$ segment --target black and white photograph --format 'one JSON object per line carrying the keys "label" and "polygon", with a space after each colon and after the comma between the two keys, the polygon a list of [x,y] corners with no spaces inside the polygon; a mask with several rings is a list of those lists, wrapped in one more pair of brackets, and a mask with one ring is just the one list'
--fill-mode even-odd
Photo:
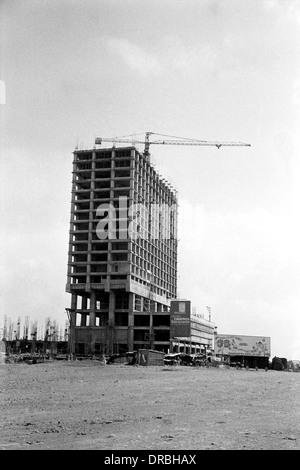
{"label": "black and white photograph", "polygon": [[151,465],[203,465],[203,450],[300,450],[300,0],[0,0],[0,244],[0,451],[98,450],[98,464],[141,468]]}

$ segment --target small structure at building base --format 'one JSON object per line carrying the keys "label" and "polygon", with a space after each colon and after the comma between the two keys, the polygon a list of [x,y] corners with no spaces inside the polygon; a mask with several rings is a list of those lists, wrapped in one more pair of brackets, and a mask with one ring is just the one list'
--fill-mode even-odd
{"label": "small structure at building base", "polygon": [[142,349],[138,350],[137,362],[139,365],[148,366],[163,366],[164,364],[164,357],[165,355],[163,351],[160,351],[148,349]]}
{"label": "small structure at building base", "polygon": [[149,349],[139,349],[139,350],[131,352],[126,353],[127,359],[129,365],[155,366],[164,366],[164,361],[165,353],[162,351],[153,350]]}

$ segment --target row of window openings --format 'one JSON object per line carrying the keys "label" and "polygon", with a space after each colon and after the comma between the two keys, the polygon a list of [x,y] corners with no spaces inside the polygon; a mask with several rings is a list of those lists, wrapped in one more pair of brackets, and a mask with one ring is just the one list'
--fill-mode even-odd
{"label": "row of window openings", "polygon": [[[130,181],[131,180],[119,180],[105,179],[107,180],[96,181],[92,190],[96,190],[98,189],[102,190],[109,189],[115,189],[131,188]],[[74,190],[77,191],[90,191],[91,187],[90,183],[87,182],[83,183],[84,182],[78,183],[76,182]]]}
{"label": "row of window openings", "polygon": [[[166,243],[166,241],[175,241],[172,239],[166,240],[163,238],[147,238],[140,237],[137,239],[132,239],[132,252],[136,255],[146,258],[148,252],[148,256],[153,256],[156,258],[166,259],[172,257],[176,251],[175,247],[170,246],[170,243]],[[100,251],[101,240],[98,236],[97,231],[98,223],[93,225],[93,230],[88,230],[89,225],[86,223],[81,224],[82,230],[77,230],[71,227],[72,237],[71,242],[76,242],[81,241],[87,243],[89,242],[89,234],[93,234],[92,241],[100,241],[94,246],[99,246]],[[129,237],[124,238],[128,229],[122,227],[123,222],[122,220],[120,229],[118,222],[116,224],[116,235],[124,235],[123,241]],[[122,242],[124,243],[128,243],[127,241]],[[127,227],[131,229],[131,226]],[[159,231],[159,237],[161,234]]]}
{"label": "row of window openings", "polygon": [[[108,190],[107,192],[103,191],[103,198],[112,200],[109,206],[109,210],[114,211],[118,213],[126,210],[133,217],[147,220],[164,222],[168,225],[171,224],[176,226],[177,214],[174,205],[169,205],[163,202],[162,204],[156,203],[150,203],[134,202],[132,198],[126,200],[124,197],[121,207],[119,197],[110,198]],[[83,195],[77,195],[78,199],[74,200],[75,207],[75,211],[95,212],[96,215],[98,205],[91,206],[87,201],[92,201],[96,198],[92,199],[84,198]],[[132,201],[135,204],[132,208]]]}
{"label": "row of window openings", "polygon": [[149,203],[162,205],[163,204],[174,204],[175,202],[173,199],[169,198],[164,198],[160,196],[159,197],[156,193],[150,194],[146,189],[142,189],[138,190],[134,188],[133,197],[135,203],[141,203],[145,204]]}
{"label": "row of window openings", "polygon": [[[82,246],[89,243],[89,241],[94,242],[101,242],[101,241],[96,230],[91,232],[82,230],[84,231],[74,231],[71,234],[71,243],[77,244],[82,242]],[[157,247],[157,254],[153,256],[156,258],[162,258],[162,253],[165,253],[167,257],[171,258],[177,255],[176,244],[173,249],[168,249],[169,247],[166,242],[162,247]],[[130,235],[127,229],[121,230],[117,228],[114,232],[114,236],[109,238],[112,240],[126,240],[131,241]],[[147,241],[161,242],[166,241],[171,241],[176,242],[176,240],[171,238],[169,239],[164,239],[160,233],[157,234],[160,238],[153,238],[152,234],[148,233]],[[95,251],[104,251],[100,247],[101,243],[94,243],[92,250]],[[141,234],[138,239],[147,240],[144,236],[146,234]],[[92,239],[89,238],[89,233],[92,233]],[[87,252],[88,248],[86,247],[82,249]],[[104,236],[106,237],[102,240],[107,240],[108,236]]]}
{"label": "row of window openings", "polygon": [[150,174],[146,179],[138,170],[134,173],[134,177],[135,185],[137,185],[140,187],[147,187],[148,189],[156,194],[163,195],[167,197],[169,196],[170,188],[168,187],[168,183],[163,183],[158,180],[157,179],[150,176]]}
{"label": "row of window openings", "polygon": [[[123,196],[124,198],[124,194],[120,194],[120,192],[126,192],[123,190],[118,190],[119,192],[116,196],[116,194],[111,198],[109,194],[105,195],[103,194],[99,195],[98,193],[94,193],[94,197],[93,200],[79,196],[74,199],[74,204],[75,206],[74,211],[81,211],[88,212],[92,210],[96,212],[99,201],[101,201],[101,203],[112,203],[113,201],[118,202],[119,200],[119,196]],[[133,203],[134,202],[132,198],[131,199],[129,195],[126,195],[127,198],[129,203]],[[94,203],[94,209],[91,209],[90,204],[92,202]],[[97,205],[96,207],[95,205],[96,203]]]}
{"label": "row of window openings", "polygon": [[[168,298],[172,297],[173,298],[177,297],[176,296],[176,279],[174,279],[174,283],[171,285],[167,286],[163,288],[161,285],[161,281],[162,280],[158,279],[155,286],[153,284],[151,287],[151,291],[152,295],[153,293],[161,296],[165,296]],[[148,290],[149,287],[149,282],[144,278],[139,278],[133,275],[131,275],[131,279],[136,282],[140,285],[144,285]]]}
{"label": "row of window openings", "polygon": [[[130,242],[124,241],[116,241],[112,242],[111,250],[127,250],[131,247],[131,251],[135,254],[139,256],[145,255],[145,253],[150,252],[154,257],[159,258],[163,258],[163,255],[165,255],[172,258],[177,252],[176,245],[174,240],[162,240],[156,239],[152,240],[148,240],[141,238],[135,240],[131,240]],[[71,236],[73,242],[80,241],[88,243],[88,233],[83,233],[81,234],[77,233]],[[98,239],[96,244],[93,245],[96,251],[103,251],[108,250],[108,245],[106,241]],[[84,251],[86,251],[88,247],[84,247]],[[127,243],[131,243],[130,247]],[[84,243],[81,245],[84,246]]]}
{"label": "row of window openings", "polygon": [[158,269],[161,269],[167,272],[169,268],[175,268],[176,266],[176,260],[172,258],[166,256],[164,260],[163,259],[158,257],[152,256],[147,259],[142,258],[132,255],[132,264],[135,266],[143,268],[144,267],[148,270],[149,266],[154,267]]}
{"label": "row of window openings", "polygon": [[135,242],[132,245],[132,253],[137,256],[139,256],[146,259],[148,254],[148,256],[151,256],[150,260],[156,259],[160,259],[164,261],[170,260],[171,259],[172,261],[174,254],[174,250],[168,247],[164,247],[164,249],[160,248],[158,248],[151,243],[147,241],[143,240],[142,242],[142,246],[138,246]]}
{"label": "row of window openings", "polygon": [[[89,183],[76,183],[74,190],[76,201],[90,200],[90,195],[91,189],[94,193],[93,199],[105,199],[109,198],[111,199],[109,191],[114,190],[115,192],[115,198],[121,196],[121,195],[129,197],[131,186],[129,180],[119,181],[115,181],[113,186],[110,180],[100,182],[96,182],[94,187],[92,190]],[[164,204],[171,205],[175,203],[171,196],[163,197],[159,195],[154,191],[149,192],[149,190],[141,187],[139,189],[135,184],[133,199],[135,203],[144,202],[146,201],[160,205]]]}
{"label": "row of window openings", "polygon": [[[171,260],[164,262],[159,259],[155,258],[150,262],[145,260],[141,258],[136,257],[133,255],[131,260],[127,253],[112,253],[109,261],[110,263],[119,262],[130,262],[133,266],[133,272],[137,273],[137,269],[143,271],[147,270],[151,271],[153,275],[158,276],[165,273],[169,274],[174,275],[177,266],[177,262],[175,260]],[[107,263],[108,259],[107,252],[102,254],[92,255],[91,259],[91,263],[96,262],[100,262]],[[72,256],[72,263],[81,263],[79,262],[88,263],[87,256],[81,255],[80,257],[76,256]]]}
{"label": "row of window openings", "polygon": [[162,304],[159,304],[155,302],[150,298],[143,297],[139,295],[135,294],[134,305],[134,311],[140,312],[145,311],[151,311],[151,312],[159,308],[161,312],[169,312],[170,308],[166,305]]}
{"label": "row of window openings", "polygon": [[[164,255],[160,258],[152,255],[146,254],[146,258],[142,258],[134,255],[127,252],[125,253],[117,251],[118,252],[110,252],[110,257],[109,262],[117,262],[122,261],[129,262],[137,267],[143,268],[155,267],[167,271],[171,268],[177,268],[177,263],[176,259]],[[87,253],[75,255],[74,253],[77,251],[86,251],[85,246],[81,245],[77,245],[72,248],[76,248],[70,253],[73,253],[72,259],[72,263],[88,263]],[[92,254],[90,262],[108,262],[108,254],[105,250],[96,254]]]}
{"label": "row of window openings", "polygon": [[[164,296],[167,298],[171,298],[175,299],[177,295],[177,289],[175,284],[166,289],[155,287],[153,291],[156,295]],[[102,275],[94,278],[93,275],[90,279],[90,284],[98,284],[106,280],[107,276],[106,275]],[[82,285],[86,284],[86,277],[81,277],[83,278],[77,277],[79,278],[72,278],[71,283],[74,285]],[[112,280],[123,281],[126,276],[115,275],[110,274]],[[131,279],[141,285],[141,284],[146,285],[146,281],[143,281],[131,275]]]}
{"label": "row of window openings", "polygon": [[[111,243],[111,251],[128,251],[129,247],[127,242],[115,242]],[[108,251],[108,243],[96,243],[98,244],[93,246],[98,248],[94,251]],[[88,250],[87,249],[86,245],[81,244],[82,248],[84,245],[84,251]]]}
{"label": "row of window openings", "polygon": [[[130,220],[130,222],[134,221],[134,225],[139,225],[141,229],[148,231],[160,230],[165,231],[174,232],[175,228],[175,221],[173,217],[162,217],[157,214],[145,213],[143,216],[138,210],[138,208],[134,207],[134,211],[129,211],[126,207],[121,209],[112,207],[105,211],[105,216],[102,218],[107,218],[109,213],[112,221],[123,221]],[[79,230],[87,230],[89,225],[85,225],[86,221],[89,220],[89,213],[92,212],[92,219],[98,222],[93,224],[93,229],[95,229],[100,219],[97,215],[97,208],[94,209],[83,214],[74,214],[74,218],[75,230],[77,226]]]}
{"label": "row of window openings", "polygon": [[[89,175],[90,177],[85,176],[80,173],[79,174],[75,172],[75,180],[77,183],[86,182],[90,182],[94,180],[95,179],[99,179],[112,178],[112,174],[114,179],[115,178],[125,178],[123,177],[130,178],[131,176],[131,169],[125,168],[119,168],[113,169],[109,168],[111,169],[104,169],[100,171],[94,171],[94,175]],[[114,171],[114,173],[111,172]]]}
{"label": "row of window openings", "polygon": [[85,267],[75,266],[70,266],[70,275],[72,278],[72,283],[81,284],[87,282],[87,276],[90,275],[90,283],[100,283],[110,275],[112,279],[120,279],[127,280],[130,274],[131,279],[149,288],[157,293],[157,288],[162,287],[167,290],[169,290],[176,286],[177,272],[174,270],[170,275],[160,270],[158,271],[158,275],[152,275],[151,281],[149,281],[146,270],[136,269],[132,269],[129,273],[129,267],[125,265],[125,267],[117,265],[112,265],[112,271],[108,271],[107,265],[93,265],[89,273]]}
{"label": "row of window openings", "polygon": [[155,171],[154,168],[149,165],[149,163],[143,161],[138,159],[135,163],[135,167],[136,175],[138,175],[140,179],[140,181],[143,180],[144,182],[148,182],[154,185],[159,189],[164,190],[165,188],[163,187],[158,175]]}
{"label": "row of window openings", "polygon": [[[106,189],[107,189],[107,194],[104,194],[104,192],[100,192],[95,191],[93,195],[93,200],[102,199],[117,199],[122,196],[125,197],[129,198],[130,196],[130,190],[125,189],[121,188],[115,188],[114,191],[114,196],[110,198],[110,194],[108,191],[109,191],[114,188],[107,187]],[[74,201],[76,204],[85,203],[88,201],[91,201],[90,196],[90,192],[85,193],[75,194],[75,199]],[[103,190],[104,191],[104,188],[102,188]]]}
{"label": "row of window openings", "polygon": [[149,241],[145,239],[140,238],[132,241],[132,250],[134,253],[139,254],[142,249],[153,252],[156,256],[160,253],[158,252],[166,253],[167,255],[168,251],[166,250],[170,250],[170,254],[173,250],[172,249],[173,243],[168,243],[167,245],[166,241],[157,239]]}
{"label": "row of window openings", "polygon": [[[91,152],[86,152],[82,153],[76,152],[76,162],[85,161],[91,161],[93,158],[93,153]],[[111,159],[112,153],[110,152],[96,152],[95,156],[96,160],[101,159]]]}
{"label": "row of window openings", "polygon": [[[156,284],[161,286],[165,288],[168,288],[171,283],[176,279],[176,271],[172,269],[172,272],[167,272],[163,270],[158,269],[154,269],[152,274],[153,278],[151,281],[152,284]],[[142,278],[146,278],[148,280],[144,269],[135,267],[133,266],[131,270],[131,273]]]}
{"label": "row of window openings", "polygon": [[[71,278],[71,284],[77,285],[86,284],[87,282],[87,278],[88,277],[79,275],[73,274]],[[89,282],[92,284],[100,284],[107,279],[107,276],[108,275],[104,274],[100,276],[91,275],[90,278]],[[110,277],[112,281],[126,281],[127,279],[127,275],[121,274],[109,273]]]}
{"label": "row of window openings", "polygon": [[[88,233],[79,234],[73,235],[70,243],[72,244],[72,251],[89,251],[89,247],[88,245],[89,241],[93,242],[91,250],[95,252],[101,251],[107,251],[101,243],[93,243],[99,240],[96,233],[93,234],[92,240],[88,240]],[[154,260],[160,259],[162,261],[170,263],[176,258],[177,251],[175,249],[166,251],[167,250],[158,249],[154,255],[152,249],[150,254],[142,256],[138,255],[134,252],[133,253],[134,255],[139,256],[144,259],[150,262],[154,263]],[[153,255],[153,259],[149,257]]]}
{"label": "row of window openings", "polygon": [[[108,152],[96,152],[95,157],[95,162],[104,161],[102,160],[113,161],[111,160],[122,158],[120,159],[124,160],[124,158],[129,159],[133,161],[135,157],[131,155],[130,151],[126,153],[118,151],[115,152],[114,159],[111,151]],[[74,160],[74,163],[92,163],[93,159],[92,154],[86,153],[76,153],[76,156]]]}
{"label": "row of window openings", "polygon": [[[145,260],[153,265],[157,265],[158,261],[162,263],[166,263],[170,265],[175,267],[177,266],[176,257],[176,252],[169,251],[165,254],[162,250],[158,250],[153,254],[152,253],[147,255],[147,251],[145,251],[143,255],[144,257],[140,256],[140,258]],[[75,236],[72,237],[77,239],[73,241],[74,245],[71,245],[71,253],[82,252],[88,252],[88,240],[82,240]],[[98,254],[98,252],[100,257],[103,253],[108,251],[107,245],[99,243],[95,244],[92,244],[92,248],[91,251]],[[139,256],[133,252],[132,257],[133,255],[132,261],[135,265]],[[113,248],[112,246],[112,251],[123,250],[127,250],[127,248]],[[106,259],[103,259],[104,262]]]}
{"label": "row of window openings", "polygon": [[[91,191],[93,191],[93,199],[104,199],[108,198],[113,199],[119,198],[120,196],[124,196],[129,197],[130,191],[130,185],[118,185],[114,187],[110,185],[110,181],[106,181],[105,183],[101,184],[97,184],[93,190],[90,190],[90,188],[76,188],[72,191],[75,193],[75,198],[76,202],[79,201],[84,201],[91,200]],[[113,196],[110,195],[110,191],[115,191]]]}
{"label": "row of window openings", "polygon": [[[176,298],[176,279],[175,279],[173,284],[166,289],[163,289],[159,287],[154,286],[152,292],[156,294],[161,296],[165,296],[168,298]],[[135,276],[131,275],[131,279],[139,284],[141,284],[148,288],[149,286],[149,282]],[[159,282],[158,280],[157,285]]]}
{"label": "row of window openings", "polygon": [[[93,159],[93,152],[86,151],[82,152],[78,151],[76,152],[75,153],[76,157],[76,161],[89,161]],[[95,158],[96,160],[107,159],[111,159],[112,157],[112,151],[101,151],[101,150],[95,152]],[[114,149],[116,159],[117,158],[131,157],[131,150],[122,150]]]}
{"label": "row of window openings", "polygon": [[[153,293],[157,295],[163,296],[167,298],[176,298],[176,286],[174,283],[174,285],[167,287],[169,286],[163,287],[154,287],[153,289]],[[101,276],[95,277],[91,276],[90,283],[93,284],[101,284],[101,282],[106,280],[107,275],[103,275],[100,277]],[[73,278],[71,282],[73,285],[77,285],[86,284],[86,278],[82,278],[78,277],[79,278]],[[116,275],[111,275],[111,279],[119,281],[124,280],[122,276]],[[138,279],[133,276],[131,276],[132,280],[136,281],[138,284],[142,284],[143,282],[138,280]]]}
{"label": "row of window openings", "polygon": [[[153,264],[143,260],[138,260],[138,264],[134,264],[129,261],[131,265],[131,272],[143,277],[147,273],[151,272],[151,275],[158,277],[166,276],[166,275],[175,277],[176,275],[177,262],[171,261],[169,264],[158,261],[157,263]],[[106,254],[93,256],[89,263],[91,266],[91,270],[97,272],[107,272],[107,263],[108,263]],[[128,258],[125,253],[124,258],[121,254],[117,256],[113,256],[109,263],[123,263],[119,266],[114,264],[114,271],[123,270],[128,266]],[[82,256],[78,258],[77,256],[72,256],[72,260],[71,263],[88,263],[87,256]],[[77,271],[73,272],[86,272],[87,266],[77,266]],[[102,264],[93,265],[93,263],[106,263]]]}
{"label": "row of window openings", "polygon": [[[158,295],[165,296],[166,294],[167,298],[171,293],[174,298],[176,295],[176,279],[172,285],[168,285],[159,279],[158,278],[157,285],[161,287],[154,286],[152,292]],[[87,282],[87,277],[80,275],[72,274],[71,279],[71,284],[77,285],[86,284]],[[90,284],[100,284],[107,279],[107,275],[105,274],[100,276],[90,275]],[[109,273],[111,280],[123,281],[127,280],[127,275]],[[149,283],[136,277],[131,274],[131,279],[136,282],[145,286],[148,287]]]}
{"label": "row of window openings", "polygon": [[[74,171],[77,172],[86,171],[90,172],[94,170],[101,169],[109,170],[112,168],[111,164],[111,160],[107,159],[103,159],[103,161],[101,161],[95,162],[95,165],[93,169],[92,162],[77,162],[77,160],[74,164]],[[114,164],[115,168],[132,168],[131,161],[131,159],[127,160],[119,160],[115,159]]]}
{"label": "row of window openings", "polygon": [[[131,274],[135,275],[147,280],[147,284],[151,286],[151,287],[157,285],[163,288],[168,289],[175,283],[176,279],[176,271],[172,269],[172,272],[167,272],[160,270],[155,269],[152,275],[153,277],[150,284],[144,269],[133,267],[131,267]],[[114,273],[129,274],[129,267],[127,266],[121,267],[123,266],[113,265],[112,267],[112,271],[108,270],[107,264],[103,265],[91,265],[90,274],[92,275],[96,273],[103,273],[107,274]],[[71,266],[71,275],[73,276],[82,274],[86,275],[88,274],[86,266]]]}
{"label": "row of window openings", "polygon": [[[111,200],[114,199],[118,200],[121,196],[125,197],[130,198],[130,189],[126,189],[120,186],[114,188],[107,185],[105,189],[102,185],[100,193],[95,190],[93,194],[93,200],[103,199],[107,199]],[[142,191],[141,193],[134,191],[133,200],[134,204],[145,204],[150,203],[159,205],[168,204],[168,202],[164,199],[155,198],[155,200],[149,196],[148,196],[146,191]],[[87,202],[92,200],[90,197],[90,190],[81,190],[82,192],[75,193],[74,201],[76,205],[80,205],[87,204]],[[114,190],[114,194],[112,197],[109,191]],[[88,205],[86,205],[86,209],[90,209]]]}
{"label": "row of window openings", "polygon": [[[96,273],[109,273],[107,265],[91,265],[91,271],[90,269],[91,274]],[[87,274],[87,269],[86,267],[74,266],[76,267],[71,267],[71,274],[75,275],[76,274]],[[120,272],[127,273],[127,271],[129,275],[129,268],[125,267],[126,268],[123,268],[117,265],[116,265],[114,266],[113,267],[113,272]]]}
{"label": "row of window openings", "polygon": [[[90,315],[88,315],[77,313],[76,318],[76,326],[85,326],[108,327],[108,314],[101,314],[95,316],[95,322],[93,326],[91,322]],[[170,323],[170,317],[165,315],[162,316],[158,315],[153,317],[153,328],[169,327]],[[134,327],[146,327],[150,327],[150,318],[146,316],[142,316],[134,315]],[[116,326],[128,326],[128,314],[122,313],[115,313],[114,324]],[[170,336],[170,332],[168,328],[167,330],[158,330],[154,331],[154,337],[156,341],[168,341]],[[145,333],[149,331],[149,328],[146,330],[134,330],[134,340],[138,341],[144,338]]]}
{"label": "row of window openings", "polygon": [[163,203],[164,201],[171,204],[174,203],[174,197],[171,189],[168,188],[164,189],[157,185],[154,186],[150,183],[144,183],[140,180],[138,181],[136,180],[134,184],[134,189],[137,194],[143,196],[148,195],[151,200],[155,200],[159,203]]}
{"label": "row of window openings", "polygon": [[[151,247],[159,251],[160,250],[174,252],[170,246],[166,243],[164,243],[164,249],[154,242],[176,241],[173,231],[160,229],[155,231],[153,227],[150,227],[150,230],[140,229],[138,225],[134,223],[128,222],[128,219],[113,219],[110,226],[110,230],[113,230],[115,240],[116,239],[125,239],[132,238],[132,241],[136,241],[136,235],[139,235],[137,239],[151,244],[149,249],[151,252]],[[107,230],[108,226],[108,222],[104,219],[99,226],[100,219],[94,222],[90,230],[89,224],[91,221],[84,220],[72,222],[70,229],[73,233],[73,241],[88,241],[89,237],[89,233],[93,234],[92,240],[101,240],[98,235],[99,229]],[[134,237],[131,236],[132,233]]]}
{"label": "row of window openings", "polygon": [[[144,311],[149,311],[151,306],[151,312],[170,312],[170,307],[166,305],[154,301],[147,297],[145,297],[135,294],[134,297],[134,310],[139,312]],[[117,293],[114,298],[115,308],[116,310],[121,309],[127,310],[129,307],[129,295],[126,293]],[[105,293],[97,294],[95,300],[95,310],[108,310],[109,306],[109,295]],[[92,305],[91,304],[91,300],[89,297],[81,296],[77,296],[75,304],[75,310],[90,309]]]}
{"label": "row of window openings", "polygon": [[[112,257],[111,259],[115,261],[130,261],[134,264],[140,266],[142,261],[146,262],[154,266],[160,267],[166,264],[172,267],[177,267],[177,263],[175,253],[172,257],[172,252],[165,254],[161,251],[158,251],[157,254],[147,254],[147,250],[142,253],[144,257],[132,254],[132,258],[128,258],[127,254],[126,253],[119,257],[115,254],[111,253]],[[107,261],[107,253],[102,253],[108,251],[107,245],[99,244],[93,244],[92,247],[92,252],[98,252],[92,259],[94,261]],[[81,252],[88,252],[88,243],[80,243],[72,246],[72,253]],[[82,254],[83,257],[80,259],[76,259],[76,261],[80,261],[87,262],[87,254]],[[127,248],[119,248],[120,252],[122,250],[127,250]],[[117,251],[118,248],[113,248],[111,249]],[[126,255],[126,259],[124,255]]]}
{"label": "row of window openings", "polygon": [[[152,196],[157,195],[170,199],[170,189],[166,186],[159,182],[156,177],[151,175],[141,174],[139,170],[136,168],[135,179],[135,188],[147,188],[152,194]],[[111,167],[103,168],[103,171],[97,173],[96,166],[94,178],[91,177],[87,178],[84,174],[76,173],[75,180],[76,182],[81,183],[91,181],[95,178],[103,179],[106,178],[112,179]],[[122,178],[131,176],[131,171],[127,169],[118,169],[118,166],[115,170],[113,178]],[[81,169],[78,170],[81,171]]]}
{"label": "row of window openings", "polygon": [[141,258],[137,258],[135,257],[134,261],[132,258],[132,263],[133,267],[140,268],[146,270],[152,270],[149,268],[153,268],[155,270],[152,274],[156,275],[155,274],[161,271],[166,273],[170,273],[172,268],[175,268],[175,261],[171,260],[168,261],[170,262],[164,262],[159,259],[155,258],[154,258],[152,262],[147,261]]}
{"label": "row of window openings", "polygon": [[[139,295],[135,295],[134,304],[134,312],[146,312],[159,313],[160,317],[164,313],[170,313],[170,307],[153,301],[147,297],[143,297]],[[128,296],[117,295],[115,298],[115,310],[129,310],[129,300]],[[80,297],[79,296],[76,307],[76,310],[89,310],[91,307],[91,303],[90,298]],[[103,311],[109,309],[109,298],[101,298],[100,300],[96,300],[95,305],[95,310],[99,310]],[[149,316],[143,316],[139,315],[140,320],[149,321]],[[138,325],[139,326],[143,325],[142,324]]]}
{"label": "row of window openings", "polygon": [[[111,220],[111,229],[115,233],[113,238],[121,238],[120,235],[122,232],[122,239],[130,238],[130,234],[134,234],[134,239],[137,237],[147,241],[152,239],[155,240],[175,240],[175,234],[173,229],[167,228],[162,226],[156,229],[153,225],[147,227],[131,221],[128,222],[128,218],[120,219],[115,218]],[[80,240],[88,240],[88,232],[92,232],[94,235],[93,239],[99,238],[97,232],[101,228],[107,231],[108,224],[107,217],[104,217],[92,223],[91,230],[89,226],[89,222],[81,220],[82,221],[73,221],[71,227],[71,231],[76,232],[79,236],[81,232],[86,232],[84,237]],[[98,225],[101,220],[103,220],[100,226]]]}
{"label": "row of window openings", "polygon": [[[85,218],[78,219],[72,221],[73,225],[73,230],[84,231],[89,229],[89,222],[93,222],[92,230],[96,230],[98,224],[100,220],[107,223],[108,218],[118,226],[120,225],[122,229],[123,228],[128,227],[128,222],[130,222],[130,227],[135,230],[138,230],[148,232],[160,231],[161,233],[168,232],[174,232],[174,230],[170,223],[168,226],[164,223],[166,219],[160,218],[143,218],[142,216],[134,214],[134,220],[132,217],[132,213],[127,213],[126,209],[124,210],[115,209],[107,211],[105,207],[104,216],[97,216],[97,211],[93,210],[93,219]],[[88,211],[86,214],[80,214],[81,217],[88,217],[89,213]]]}
{"label": "row of window openings", "polygon": [[[177,216],[174,216],[171,211],[170,216],[161,216],[153,212],[145,212],[145,216],[140,214],[138,204],[133,207],[134,212],[129,212],[131,199],[129,200],[129,204],[123,208],[114,207],[109,197],[107,199],[109,204],[108,210],[105,211],[105,217],[107,217],[108,212],[111,212],[111,216],[115,220],[121,219],[122,220],[127,219],[134,220],[147,230],[149,226],[158,229],[160,225],[175,233],[177,225]],[[97,221],[97,213],[98,205],[91,207],[87,200],[83,201],[74,201],[75,207],[74,212],[74,216],[80,216],[79,220],[89,220],[89,215],[91,211],[93,214],[93,219]]]}

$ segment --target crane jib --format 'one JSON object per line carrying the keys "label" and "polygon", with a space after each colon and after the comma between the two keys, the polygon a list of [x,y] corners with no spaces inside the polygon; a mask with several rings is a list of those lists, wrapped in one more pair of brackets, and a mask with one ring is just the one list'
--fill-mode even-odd
{"label": "crane jib", "polygon": [[177,140],[162,140],[150,141],[152,142],[141,140],[131,139],[109,138],[95,138],[95,144],[101,145],[102,142],[123,143],[129,143],[133,145],[138,144],[146,145],[144,144],[153,145],[180,145],[185,146],[183,145],[198,146],[215,146],[219,148],[222,146],[251,146],[251,144],[240,142],[223,142],[215,141],[217,142],[211,141],[197,141],[190,140],[192,141],[184,140],[183,141]]}

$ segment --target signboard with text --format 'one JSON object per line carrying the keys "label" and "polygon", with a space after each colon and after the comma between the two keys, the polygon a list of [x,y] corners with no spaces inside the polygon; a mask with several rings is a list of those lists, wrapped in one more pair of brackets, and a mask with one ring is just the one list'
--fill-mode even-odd
{"label": "signboard with text", "polygon": [[214,345],[215,354],[234,356],[232,355],[241,356],[255,356],[270,357],[271,353],[270,348],[270,337],[254,336],[247,336],[229,335],[219,334],[215,336]]}
{"label": "signboard with text", "polygon": [[182,300],[171,301],[170,312],[170,334],[171,338],[186,337],[190,337],[190,326],[191,306],[191,302]]}

